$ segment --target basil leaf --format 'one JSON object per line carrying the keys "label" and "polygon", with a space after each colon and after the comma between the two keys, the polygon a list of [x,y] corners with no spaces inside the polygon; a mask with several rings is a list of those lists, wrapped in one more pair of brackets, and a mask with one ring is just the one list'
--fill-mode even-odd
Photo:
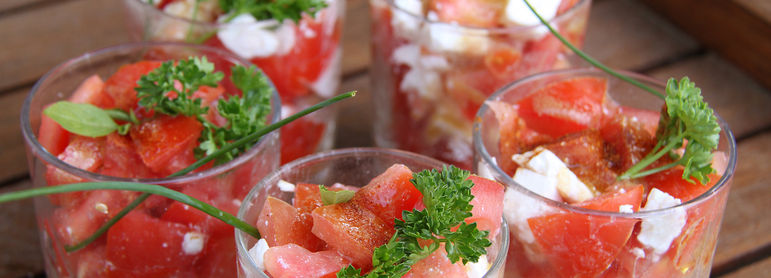
{"label": "basil leaf", "polygon": [[349,190],[331,191],[326,189],[326,187],[322,185],[319,185],[320,192],[321,198],[323,205],[329,205],[341,203],[346,202],[353,198],[354,192]]}
{"label": "basil leaf", "polygon": [[59,101],[46,108],[43,113],[55,121],[66,130],[72,133],[83,136],[96,137],[104,136],[116,131],[119,127],[112,119],[107,112],[91,104],[84,104],[65,101]]}

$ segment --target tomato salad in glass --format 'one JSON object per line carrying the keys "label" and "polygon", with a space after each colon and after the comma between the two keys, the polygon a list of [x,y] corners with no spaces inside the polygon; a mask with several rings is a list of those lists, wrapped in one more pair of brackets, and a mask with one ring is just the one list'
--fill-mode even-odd
{"label": "tomato salad in glass", "polygon": [[[588,69],[576,69],[537,74],[505,86],[487,100],[479,112],[474,131],[477,171],[508,185],[504,197],[504,216],[509,224],[511,241],[506,267],[507,277],[705,277],[709,275],[719,229],[736,161],[735,141],[725,122],[703,103],[698,89],[685,78],[679,82],[671,80],[666,87],[659,82],[643,76],[625,73],[635,81],[667,93],[665,108],[661,98],[600,71]],[[667,139],[672,130],[690,134],[686,142]],[[661,151],[662,156],[649,156],[652,150]],[[651,161],[647,167],[637,167]]]}
{"label": "tomato salad in glass", "polygon": [[[124,0],[129,22],[129,31],[134,39],[149,41],[175,41],[207,45],[228,51],[248,60],[262,69],[273,82],[282,100],[282,115],[285,117],[310,106],[321,100],[330,98],[338,88],[341,68],[341,50],[340,41],[345,1],[299,0],[277,2],[271,1],[167,0]],[[332,148],[336,114],[333,109],[326,109],[297,120],[281,129],[281,159],[284,163],[314,152]]]}
{"label": "tomato salad in glass", "polygon": [[[128,181],[161,185],[194,197],[233,215],[252,184],[279,166],[278,134],[271,133],[217,161],[208,163],[189,174],[170,177],[239,134],[279,121],[280,100],[270,82],[253,66],[232,54],[210,47],[169,43],[142,43],[122,45],[89,53],[66,62],[50,71],[35,86],[23,106],[22,127],[28,149],[32,180],[35,188],[93,181]],[[233,227],[184,204],[158,196],[151,196],[106,231],[104,235],[77,251],[67,253],[65,249],[83,242],[126,206],[140,196],[139,192],[97,190],[57,194],[36,199],[36,209],[48,276],[58,277],[234,277],[236,273]]]}
{"label": "tomato salad in glass", "polygon": [[[468,1],[420,0],[371,0],[373,63],[372,85],[376,107],[375,139],[378,146],[403,149],[428,155],[470,170],[472,161],[471,126],[476,112],[486,98],[503,85],[531,74],[569,66],[570,53],[538,20],[521,0]],[[580,45],[583,41],[591,0],[538,0],[536,8],[574,44]]]}
{"label": "tomato salad in glass", "polygon": [[[256,185],[245,199],[239,211],[238,217],[257,226],[263,238],[258,240],[238,231],[236,238],[239,255],[240,277],[349,277],[363,275],[386,275],[377,277],[460,277],[502,277],[506,250],[508,245],[506,225],[501,225],[503,188],[499,183],[473,175],[454,167],[442,169],[443,162],[427,157],[403,151],[373,148],[358,148],[329,151],[306,157],[283,166]],[[413,209],[431,211],[433,196],[444,190],[456,190],[459,186],[471,189],[457,194],[473,198],[468,204],[473,206],[465,217],[465,223],[474,223],[479,232],[476,238],[455,234],[462,242],[483,240],[492,244],[482,248],[486,253],[477,253],[478,260],[451,262],[443,245],[429,254],[417,255],[418,249],[407,247],[405,252],[422,259],[413,264],[394,259],[399,252],[383,246],[413,241],[403,232],[412,225],[398,222],[409,218],[424,219],[425,215],[415,213]],[[434,183],[437,174],[436,169],[448,175],[457,174],[454,181]],[[446,215],[455,210],[453,206],[445,206],[442,212],[428,212]],[[427,247],[432,241],[421,239],[420,244]],[[421,194],[426,188],[433,188],[430,195]],[[442,197],[449,204],[452,198]],[[452,231],[467,229],[463,226]],[[465,248],[474,245],[466,242]],[[456,246],[463,244],[455,241]]]}

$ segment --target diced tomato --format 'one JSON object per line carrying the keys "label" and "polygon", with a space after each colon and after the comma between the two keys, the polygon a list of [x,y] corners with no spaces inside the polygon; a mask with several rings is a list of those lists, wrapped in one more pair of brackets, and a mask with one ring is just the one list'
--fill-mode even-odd
{"label": "diced tomato", "polygon": [[[196,252],[195,248],[186,252],[183,243],[186,234],[202,236],[199,232],[185,225],[160,220],[140,212],[135,211],[128,214],[114,225],[107,233],[106,257],[114,266],[116,270],[116,275],[122,272],[137,277],[170,277],[184,270],[192,269],[193,263],[201,257],[201,251]],[[206,245],[206,238],[202,238],[203,244]]]}
{"label": "diced tomato", "polygon": [[510,78],[515,70],[522,57],[522,53],[517,49],[510,47],[503,47],[492,51],[485,56],[484,62],[489,72],[500,78]]}
{"label": "diced tomato", "polygon": [[511,75],[510,80],[516,80],[532,74],[549,70],[554,69],[563,46],[562,44],[555,36],[548,34],[539,39],[527,41],[522,51],[522,58],[516,69],[516,71]]}
{"label": "diced tomato", "polygon": [[104,88],[104,81],[99,76],[95,74],[84,80],[74,92],[69,101],[76,103],[87,103],[103,108],[111,107],[113,101],[109,95],[102,93]]}
{"label": "diced tomato", "polygon": [[422,199],[422,195],[410,181],[413,176],[413,172],[406,166],[399,164],[395,164],[387,169],[385,172],[372,179],[367,186],[361,188],[355,195],[351,201],[368,210],[375,214],[389,226],[393,227],[394,223],[394,219],[402,219],[402,212],[405,210],[411,210],[418,201]]}
{"label": "diced tomato", "polygon": [[648,132],[651,136],[655,136],[656,131],[658,127],[660,116],[660,112],[634,108],[626,106],[620,106],[618,109],[617,114],[611,115],[611,119],[618,119],[622,115],[630,121],[638,123],[642,126],[642,128]]}
{"label": "diced tomato", "polygon": [[[620,252],[627,242],[637,221],[638,220],[630,218],[602,217],[570,212],[565,212],[527,219],[536,240],[547,258],[555,268],[556,272],[572,277],[595,277],[607,269],[616,256]],[[642,186],[636,186],[628,189],[606,194],[582,203],[575,205],[579,207],[596,210],[618,212],[621,205],[632,205],[634,211],[638,211],[642,201],[643,190]]]}
{"label": "diced tomato", "polygon": [[321,251],[313,253],[300,246],[292,244],[271,247],[264,253],[264,262],[266,271],[274,278],[283,278],[306,277],[310,278],[323,277],[334,277],[339,270],[348,265],[348,261],[335,251]]}
{"label": "diced tomato", "polygon": [[295,208],[297,208],[298,212],[310,214],[313,210],[323,205],[320,194],[319,185],[313,184],[301,183],[295,184],[295,195],[293,200],[293,204]]}
{"label": "diced tomato", "polygon": [[116,133],[111,133],[105,137],[104,147],[102,149],[103,165],[99,172],[100,174],[110,176],[132,178],[149,178],[160,177],[144,164],[135,149],[134,144],[128,136],[120,135]]}
{"label": "diced tomato", "polygon": [[595,130],[587,130],[582,132],[567,135],[557,140],[542,146],[552,152],[563,161],[572,172],[584,183],[598,192],[605,192],[605,190],[615,184],[617,175],[610,167],[611,166],[606,159],[605,144],[599,132]]}
{"label": "diced tomato", "polygon": [[202,99],[201,106],[208,106],[214,103],[225,93],[225,89],[221,86],[215,87],[202,86],[195,92],[194,92],[192,96],[194,99],[198,98]]}
{"label": "diced tomato", "polygon": [[471,188],[471,192],[474,197],[470,203],[473,207],[472,212],[472,216],[466,219],[465,222],[470,223],[476,223],[479,230],[489,231],[491,238],[495,237],[498,233],[501,224],[503,205],[504,187],[500,183],[474,175],[468,177],[475,185]]}
{"label": "diced tomato", "polygon": [[655,146],[656,142],[655,138],[646,128],[641,122],[628,117],[624,114],[618,114],[604,124],[600,131],[608,149],[608,159],[612,164],[613,168],[618,172],[622,172],[636,164]]}
{"label": "diced tomato", "polygon": [[228,236],[212,237],[206,246],[203,257],[196,264],[196,271],[197,277],[238,277],[237,264],[236,265],[237,259],[234,236],[232,234]]}
{"label": "diced tomato", "polygon": [[141,61],[136,63],[121,66],[110,78],[105,81],[104,86],[104,92],[114,101],[114,108],[122,109],[127,111],[132,110],[137,106],[137,98],[135,88],[140,77],[150,72],[161,65],[161,62],[157,61]]}
{"label": "diced tomato", "polygon": [[412,266],[410,271],[403,278],[431,278],[435,277],[450,278],[465,278],[469,276],[466,273],[466,269],[460,261],[453,264],[449,259],[443,245],[427,257],[419,261]]}
{"label": "diced tomato", "polygon": [[686,202],[704,193],[708,190],[718,181],[720,177],[714,174],[708,175],[710,181],[706,186],[697,181],[693,180],[690,182],[682,178],[683,172],[683,168],[679,166],[674,168],[645,177],[645,183],[666,193],[676,198],[681,200],[681,202]]}
{"label": "diced tomato", "polygon": [[581,131],[590,128],[596,129],[600,127],[603,113],[603,106],[606,100],[607,80],[603,78],[587,77],[579,77],[552,83],[519,101],[519,116],[526,121],[528,127],[556,138],[567,134]]}
{"label": "diced tomato", "polygon": [[479,1],[469,0],[432,0],[428,2],[428,9],[438,15],[439,21],[456,23],[461,25],[479,27],[495,27],[502,13],[505,9],[506,1],[494,0]]}
{"label": "diced tomato", "polygon": [[67,245],[72,245],[78,243],[86,238],[96,231],[105,221],[116,214],[132,200],[138,194],[134,192],[128,192],[108,190],[101,190],[82,193],[78,202],[68,203],[64,207],[56,209],[54,213],[54,226],[60,239]]}
{"label": "diced tomato", "polygon": [[394,232],[392,228],[370,211],[360,207],[353,202],[347,202],[319,207],[312,212],[313,223],[312,231],[314,235],[326,242],[329,247],[351,260],[355,267],[368,271],[372,264],[372,256],[374,249],[388,242]]}
{"label": "diced tomato", "polygon": [[130,135],[136,147],[138,153],[145,165],[157,173],[166,176],[180,170],[190,164],[178,163],[172,163],[180,160],[186,162],[195,161],[192,150],[196,145],[202,129],[202,125],[198,120],[193,117],[178,116],[174,117],[168,116],[161,116],[152,120],[143,123],[138,126],[133,126],[130,131]]}
{"label": "diced tomato", "polygon": [[315,121],[311,119],[304,118],[300,118],[284,126],[280,129],[281,151],[281,165],[296,159],[313,153],[318,149],[326,127],[325,123]]}
{"label": "diced tomato", "polygon": [[324,247],[324,243],[311,232],[313,222],[302,221],[299,211],[287,203],[281,200],[272,197],[268,197],[259,215],[256,225],[262,236],[267,242],[269,246],[278,246],[293,243],[312,251],[316,251],[320,250]]}
{"label": "diced tomato", "polygon": [[37,138],[43,148],[44,148],[50,153],[55,156],[59,155],[66,148],[69,143],[71,134],[63,128],[51,118],[41,113],[41,122]]}
{"label": "diced tomato", "polygon": [[[75,167],[88,171],[94,172],[101,167],[103,160],[101,150],[104,140],[101,138],[95,138],[79,136],[74,136],[73,141],[69,143],[62,153],[58,155],[59,159],[64,162]],[[46,182],[48,186],[85,182],[86,180],[76,176],[52,165],[46,165]],[[62,193],[48,196],[55,205],[69,206],[74,205],[81,201],[85,193],[79,190],[78,192]]]}
{"label": "diced tomato", "polygon": [[[519,116],[516,106],[511,105],[507,103],[498,101],[491,101],[486,103],[495,115],[500,127],[500,133],[499,148],[502,158],[510,158],[515,154],[519,154],[529,150],[532,146],[544,143],[550,140],[551,137],[535,131],[529,128]],[[512,159],[501,159],[497,162],[503,171],[510,175],[514,174],[518,166]]]}

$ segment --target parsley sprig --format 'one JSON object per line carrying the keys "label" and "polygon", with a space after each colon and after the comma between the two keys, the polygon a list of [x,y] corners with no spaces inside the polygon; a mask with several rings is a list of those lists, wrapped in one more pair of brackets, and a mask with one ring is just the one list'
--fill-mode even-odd
{"label": "parsley sprig", "polygon": [[226,13],[230,15],[225,21],[228,22],[238,15],[243,14],[251,14],[256,20],[276,19],[279,23],[286,19],[293,20],[296,24],[302,17],[304,13],[313,16],[319,11],[328,6],[324,0],[219,0],[220,8]]}
{"label": "parsley sprig", "polygon": [[214,72],[214,65],[205,58],[192,57],[185,60],[164,62],[158,67],[138,80],[136,90],[139,105],[153,111],[173,116],[179,115],[192,116],[198,116],[207,112],[208,107],[201,107],[201,98],[192,98],[193,94],[202,86],[216,87],[218,83],[225,75],[221,72]]}
{"label": "parsley sprig", "polygon": [[[667,82],[665,95],[640,82],[613,70],[587,55],[569,42],[552,27],[531,5],[528,0],[524,0],[528,7],[549,30],[556,37],[565,45],[586,61],[609,74],[636,86],[664,99],[666,108],[662,110],[659,124],[656,136],[657,144],[649,154],[619,177],[619,179],[625,179],[638,178],[665,170],[680,165],[684,166],[683,179],[692,182],[692,177],[705,184],[709,181],[708,174],[715,172],[711,165],[712,153],[717,147],[719,139],[720,128],[713,110],[704,101],[699,88],[685,76],[678,82],[671,78]],[[665,154],[669,154],[675,161],[657,168],[642,171],[660,158]],[[672,151],[681,148],[685,144],[685,151],[682,155],[678,155]]]}
{"label": "parsley sprig", "polygon": [[[470,216],[473,206],[469,203],[474,197],[471,193],[472,181],[468,180],[469,172],[452,166],[445,166],[441,172],[434,169],[415,173],[411,182],[423,194],[424,210],[405,211],[402,215],[404,220],[395,219],[395,227],[396,231],[388,243],[375,249],[373,256],[373,268],[365,277],[401,277],[407,273],[414,264],[430,255],[444,244],[445,250],[450,261],[454,263],[461,260],[465,263],[478,261],[479,257],[486,253],[486,248],[492,245],[487,238],[489,231],[481,231],[477,229],[476,223],[468,224],[463,221]],[[338,272],[337,277],[361,277],[361,270],[349,266]],[[431,242],[424,246],[419,242]]]}

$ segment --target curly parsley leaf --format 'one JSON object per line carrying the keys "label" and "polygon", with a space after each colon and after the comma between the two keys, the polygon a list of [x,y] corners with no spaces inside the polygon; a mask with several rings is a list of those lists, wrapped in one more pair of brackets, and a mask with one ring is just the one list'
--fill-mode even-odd
{"label": "curly parsley leaf", "polygon": [[[226,100],[220,99],[217,106],[218,114],[227,120],[227,125],[220,127],[208,122],[204,122],[204,127],[198,148],[195,151],[198,157],[212,154],[226,144],[251,134],[262,128],[266,125],[267,117],[271,111],[270,100],[273,90],[268,81],[267,77],[254,66],[246,67],[237,64],[231,70],[231,81],[242,92],[241,96],[234,95]],[[218,157],[215,163],[219,164],[233,159],[250,148],[252,144],[246,144],[232,150],[222,156]]]}
{"label": "curly parsley leaf", "polygon": [[230,14],[230,17],[225,21],[229,21],[236,16],[242,14],[251,14],[255,19],[259,20],[274,19],[281,23],[284,19],[289,19],[297,23],[302,17],[304,13],[313,16],[319,11],[328,6],[324,0],[219,0],[220,6],[225,13]]}
{"label": "curly parsley leaf", "polygon": [[[461,260],[465,263],[478,261],[479,257],[487,252],[485,248],[491,246],[491,242],[487,239],[489,232],[478,230],[476,224],[468,224],[463,221],[470,216],[473,206],[469,203],[474,197],[471,193],[472,181],[468,180],[469,172],[452,166],[445,166],[441,172],[436,170],[427,170],[414,174],[411,181],[423,195],[423,199],[426,209],[420,210],[406,211],[402,213],[403,220],[395,219],[395,226],[396,232],[388,243],[375,249],[373,256],[373,269],[365,277],[400,277],[407,273],[412,265],[425,258],[438,249],[443,242],[449,259],[454,263]],[[360,271],[349,266],[338,273],[338,277],[360,277]],[[421,246],[420,242],[431,242]],[[451,231],[455,227],[459,228],[455,231]]]}
{"label": "curly parsley leaf", "polygon": [[223,78],[224,74],[220,72],[213,72],[215,66],[205,58],[192,57],[185,60],[179,60],[175,66],[174,61],[167,61],[151,72],[141,77],[137,83],[136,91],[139,105],[149,110],[173,116],[179,115],[196,116],[207,112],[208,107],[201,107],[201,98],[193,98],[192,95],[202,86],[216,87],[218,82]]}
{"label": "curly parsley leaf", "polygon": [[[666,88],[666,109],[662,110],[656,136],[658,142],[651,152],[619,177],[623,179],[636,178],[648,175],[680,165],[684,166],[683,179],[693,182],[690,178],[694,178],[703,184],[707,183],[709,179],[707,175],[716,171],[711,167],[712,157],[712,152],[717,148],[721,129],[714,112],[703,99],[700,89],[685,76],[678,82],[672,78],[668,80]],[[656,161],[665,154],[668,154],[676,161],[653,169],[642,171]],[[685,145],[684,153],[680,156],[672,151],[683,147]]]}

